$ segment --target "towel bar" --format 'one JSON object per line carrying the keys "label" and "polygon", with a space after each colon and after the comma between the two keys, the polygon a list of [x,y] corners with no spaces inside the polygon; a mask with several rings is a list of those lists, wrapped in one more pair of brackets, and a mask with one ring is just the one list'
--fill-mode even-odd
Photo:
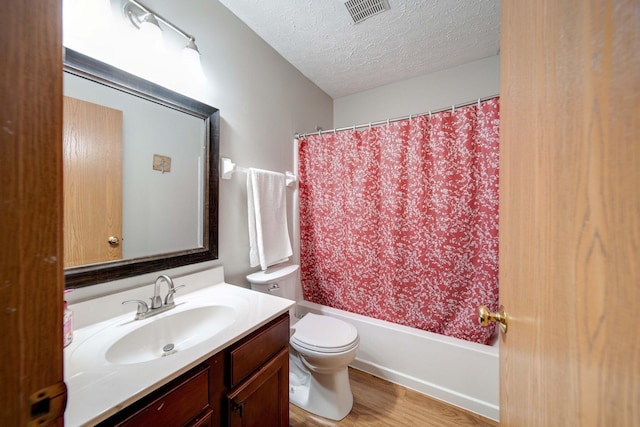
{"label": "towel bar", "polygon": [[[231,179],[234,172],[246,173],[249,169],[242,167],[238,166],[234,163],[229,158],[221,157],[220,160],[220,178],[226,180]],[[297,176],[293,172],[287,171],[285,173],[285,185],[289,187],[293,186],[297,181]]]}

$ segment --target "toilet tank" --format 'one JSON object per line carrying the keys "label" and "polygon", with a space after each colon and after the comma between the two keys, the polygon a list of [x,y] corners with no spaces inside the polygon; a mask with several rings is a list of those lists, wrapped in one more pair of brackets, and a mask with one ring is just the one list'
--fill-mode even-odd
{"label": "toilet tank", "polygon": [[299,265],[295,264],[287,264],[285,265],[278,265],[270,267],[266,270],[253,273],[246,277],[251,286],[251,289],[296,301],[296,286],[298,278]]}

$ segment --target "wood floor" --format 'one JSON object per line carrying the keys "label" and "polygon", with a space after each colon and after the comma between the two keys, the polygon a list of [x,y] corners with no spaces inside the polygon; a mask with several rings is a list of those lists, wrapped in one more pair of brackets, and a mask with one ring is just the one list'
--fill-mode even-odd
{"label": "wood floor", "polygon": [[351,385],[354,396],[354,405],[350,415],[338,422],[326,419],[309,413],[290,403],[290,427],[337,426],[341,427],[362,426],[424,427],[433,426],[443,427],[454,426],[498,426],[497,422],[449,405],[426,396],[422,394],[391,383],[358,370],[349,368]]}

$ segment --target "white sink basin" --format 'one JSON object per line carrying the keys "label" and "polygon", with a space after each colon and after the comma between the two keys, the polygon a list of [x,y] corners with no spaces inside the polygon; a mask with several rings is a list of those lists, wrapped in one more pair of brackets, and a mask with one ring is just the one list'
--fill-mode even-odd
{"label": "white sink basin", "polygon": [[133,364],[145,362],[169,356],[198,344],[233,324],[236,318],[236,311],[230,306],[213,305],[193,308],[160,317],[147,319],[144,325],[129,332],[109,346],[105,354],[106,361],[117,364]]}

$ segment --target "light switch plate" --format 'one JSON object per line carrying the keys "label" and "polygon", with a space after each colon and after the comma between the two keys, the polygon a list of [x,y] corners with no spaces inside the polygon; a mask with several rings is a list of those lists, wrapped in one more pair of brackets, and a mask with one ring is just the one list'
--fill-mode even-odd
{"label": "light switch plate", "polygon": [[153,159],[153,169],[156,170],[160,171],[164,173],[170,172],[171,168],[171,157],[154,154]]}

